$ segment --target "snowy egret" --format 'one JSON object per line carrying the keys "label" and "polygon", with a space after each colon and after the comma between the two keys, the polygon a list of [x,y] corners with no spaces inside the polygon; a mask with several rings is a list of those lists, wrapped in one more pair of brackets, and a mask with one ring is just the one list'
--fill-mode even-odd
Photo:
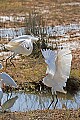
{"label": "snowy egret", "polygon": [[11,59],[15,57],[15,55],[19,54],[26,55],[27,56],[31,54],[33,49],[33,43],[37,41],[38,41],[38,37],[35,37],[31,35],[24,35],[16,37],[9,42],[9,43],[4,45],[5,48],[15,53],[12,54],[14,55],[9,56],[6,60],[6,64],[7,66],[7,61],[10,57],[10,62],[14,65],[11,61]]}
{"label": "snowy egret", "polygon": [[[46,74],[46,77],[43,78],[43,83],[49,87],[53,88],[51,89],[52,91],[52,95],[54,95],[55,93],[57,99],[57,93],[55,92],[59,92],[66,93],[66,91],[62,88],[66,86],[67,78],[69,78],[71,65],[72,58],[71,51],[68,49],[60,49],[52,51],[53,50],[47,49],[45,50],[41,50],[42,52],[43,57],[44,55],[45,61],[46,62],[48,66],[46,72],[47,76]],[[53,100],[49,107],[47,108],[50,108],[51,104],[55,101]],[[58,98],[56,103],[57,105],[58,100]]]}

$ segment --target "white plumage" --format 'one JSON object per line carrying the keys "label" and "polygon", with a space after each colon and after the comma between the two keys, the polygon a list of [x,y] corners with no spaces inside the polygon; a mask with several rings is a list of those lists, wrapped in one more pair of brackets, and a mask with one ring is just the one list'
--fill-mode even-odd
{"label": "white plumage", "polygon": [[[11,58],[10,61],[11,63],[11,59],[15,57],[15,55],[19,54],[26,55],[27,56],[31,54],[33,50],[33,43],[37,41],[38,39],[38,37],[35,37],[31,35],[24,35],[17,37],[13,39],[7,44],[5,44],[5,48],[13,52],[14,52],[14,54],[10,56],[6,59],[6,64],[7,66],[7,61],[10,57]],[[14,65],[13,62],[12,64]]]}
{"label": "white plumage", "polygon": [[17,87],[17,85],[13,79],[6,73],[0,73],[0,80],[1,78],[0,85],[0,107],[1,105],[1,100],[3,96],[3,94],[2,87],[4,83],[6,86],[11,85],[9,86]]}
{"label": "white plumage", "polygon": [[42,53],[45,59],[45,61],[47,64],[48,65],[46,73],[47,73],[47,76],[43,78],[43,83],[48,86],[51,87],[52,87],[52,93],[56,92],[57,91],[65,93],[67,92],[62,88],[66,86],[67,78],[69,78],[70,73],[71,63],[72,58],[71,51],[68,49],[60,49],[53,51],[49,49],[48,50],[46,49],[47,50],[42,50]]}
{"label": "white plumage", "polygon": [[14,55],[19,54],[27,55],[27,56],[31,54],[33,49],[33,42],[37,41],[38,39],[38,37],[36,37],[29,35],[24,35],[17,37],[13,39],[7,44],[5,44],[5,48],[9,50],[14,52],[16,54]]}
{"label": "white plumage", "polygon": [[[13,87],[17,87],[17,84],[16,83],[7,73],[3,72],[1,73],[0,74],[0,106],[1,104],[1,100],[3,96],[3,94],[2,87],[4,83],[6,86],[10,86],[9,85]],[[3,64],[0,64],[0,68],[1,70],[3,66],[1,65]]]}
{"label": "white plumage", "polygon": [[[0,106],[1,106],[1,100],[3,96],[3,91],[2,91],[2,88],[0,87]],[[1,84],[1,82],[0,83]],[[0,85],[1,86],[1,85]]]}
{"label": "white plumage", "polygon": [[17,87],[17,84],[16,83],[7,73],[3,72],[1,74],[0,72],[0,77],[2,84],[3,82],[6,86],[10,86],[8,85],[15,87]]}
{"label": "white plumage", "polygon": [[16,37],[10,41],[16,41],[22,39],[29,39],[27,40],[31,39],[33,43],[34,42],[36,41],[40,38],[36,37],[32,36],[34,35],[24,35]]}
{"label": "white plumage", "polygon": [[46,72],[46,74],[50,73],[54,75],[55,71],[55,66],[56,68],[55,63],[57,55],[56,53],[58,52],[54,51],[53,51],[49,49],[47,50],[48,49],[44,50],[45,49],[41,50],[43,56],[44,56],[46,64],[48,65]]}

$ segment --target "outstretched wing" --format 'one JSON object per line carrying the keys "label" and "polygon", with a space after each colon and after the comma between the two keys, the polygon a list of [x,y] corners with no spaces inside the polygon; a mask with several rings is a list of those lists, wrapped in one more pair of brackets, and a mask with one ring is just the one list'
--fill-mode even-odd
{"label": "outstretched wing", "polygon": [[22,39],[26,40],[27,39],[28,40],[32,40],[30,41],[35,42],[39,40],[39,38],[32,35],[24,35],[16,37],[10,41],[17,41]]}
{"label": "outstretched wing", "polygon": [[13,40],[15,41],[11,40],[8,44],[5,44],[5,48],[9,50],[13,50],[19,46],[23,41],[24,43],[24,39],[19,39],[21,40]]}
{"label": "outstretched wing", "polygon": [[33,49],[33,45],[31,41],[31,40],[26,39],[26,40],[19,45],[14,51],[14,52],[18,54],[22,54],[27,56],[31,54]]}
{"label": "outstretched wing", "polygon": [[21,44],[21,43],[25,41],[25,39],[19,39],[15,40],[12,40],[7,44],[13,46],[17,46]]}
{"label": "outstretched wing", "polygon": [[64,49],[60,50],[60,49],[56,51],[48,50],[43,50],[42,53],[45,59],[45,61],[48,65],[48,70],[53,70],[53,74],[54,73],[52,76],[50,72],[48,72],[48,75],[44,78],[43,79],[43,83],[48,86],[53,88],[55,92],[57,91],[61,92],[66,93],[63,88],[64,87],[66,86],[67,78],[69,78],[71,65],[72,57],[71,51],[68,49]]}
{"label": "outstretched wing", "polygon": [[7,73],[3,72],[1,73],[0,74],[0,78],[1,78],[3,83],[5,83],[5,85],[8,85],[6,86],[10,85],[14,87],[17,87],[17,84],[16,83]]}
{"label": "outstretched wing", "polygon": [[56,61],[56,69],[57,73],[61,74],[59,75],[66,77],[64,78],[69,78],[71,66],[72,56],[71,51],[68,49],[61,49],[63,50],[59,50],[58,53]]}
{"label": "outstretched wing", "polygon": [[55,63],[57,55],[57,52],[55,51],[53,51],[49,49],[43,50],[45,49],[41,50],[43,57],[44,55],[45,61],[47,64],[48,65],[46,73],[49,73],[54,75],[56,67],[55,69]]}
{"label": "outstretched wing", "polygon": [[69,78],[71,65],[72,58],[71,51],[68,49],[61,49],[63,50],[58,50],[56,62],[56,69],[55,73],[53,77],[53,81],[52,84],[55,92],[56,91],[57,91],[65,93],[65,90],[64,92],[63,87],[65,87],[66,86],[67,78]]}

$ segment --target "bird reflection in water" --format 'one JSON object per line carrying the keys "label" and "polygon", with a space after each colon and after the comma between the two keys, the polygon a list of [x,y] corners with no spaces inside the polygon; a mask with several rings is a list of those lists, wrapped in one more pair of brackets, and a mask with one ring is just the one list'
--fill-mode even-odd
{"label": "bird reflection in water", "polygon": [[18,98],[18,96],[14,96],[16,97],[11,98],[4,103],[2,104],[1,108],[2,112],[4,112],[8,110],[10,110],[10,109],[14,104]]}

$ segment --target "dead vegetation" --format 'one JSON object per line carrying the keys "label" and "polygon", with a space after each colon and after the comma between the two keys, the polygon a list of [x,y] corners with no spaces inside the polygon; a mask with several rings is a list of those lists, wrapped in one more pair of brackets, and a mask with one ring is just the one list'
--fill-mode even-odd
{"label": "dead vegetation", "polygon": [[[40,0],[42,1],[36,0],[15,0],[17,1],[13,0],[15,1],[11,0],[0,0],[0,14],[3,15],[7,15],[11,16],[9,15],[15,16],[17,15],[22,16],[26,16],[26,18],[29,14],[30,13],[34,13],[42,16],[45,24],[45,25],[49,26],[47,25],[54,25],[52,26],[61,24],[65,25],[63,24],[78,23],[79,23],[80,19],[80,8],[79,4],[75,4],[76,2],[79,3],[79,1],[77,0],[74,2],[74,0],[67,1],[65,0],[60,1],[52,0],[54,1],[50,0]],[[68,4],[70,3],[75,3],[73,4]]]}

